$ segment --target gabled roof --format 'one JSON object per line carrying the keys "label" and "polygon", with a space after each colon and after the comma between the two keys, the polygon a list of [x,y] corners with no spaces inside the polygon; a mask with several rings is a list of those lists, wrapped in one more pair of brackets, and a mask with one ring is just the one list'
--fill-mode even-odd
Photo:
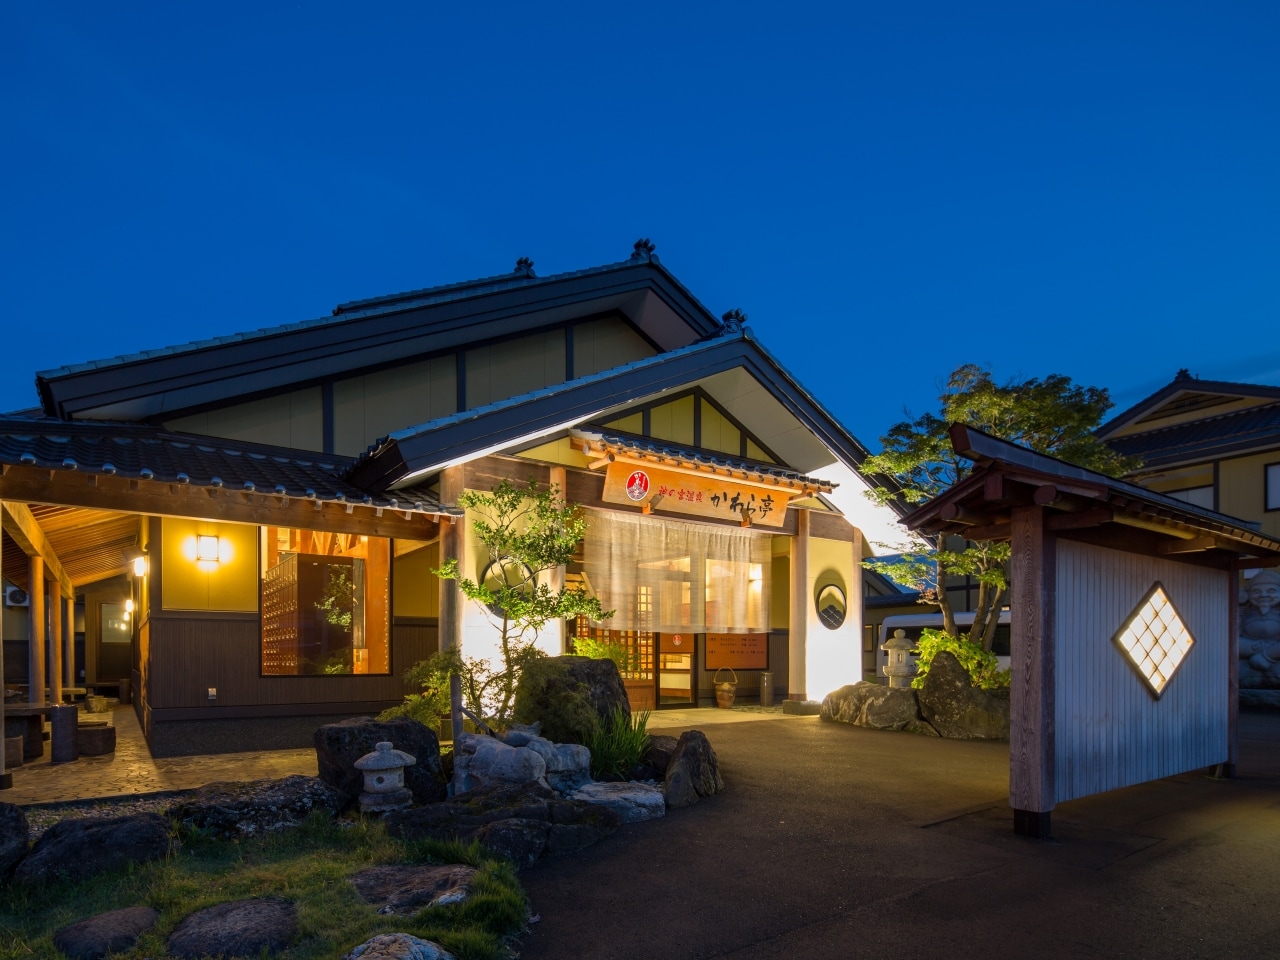
{"label": "gabled roof", "polygon": [[1183,393],[1194,400],[1194,395],[1202,395],[1244,399],[1251,398],[1280,400],[1280,387],[1220,381],[1201,380],[1190,375],[1186,370],[1182,370],[1170,383],[1112,418],[1096,429],[1095,434],[1099,439],[1105,440],[1124,427],[1136,423]]}
{"label": "gabled roof", "polygon": [[1229,454],[1237,454],[1255,450],[1280,448],[1280,402],[1189,422],[1142,433],[1123,435],[1106,441],[1109,446],[1122,455],[1141,458],[1143,471],[1185,463],[1200,462]]}
{"label": "gabled roof", "polygon": [[456,513],[421,491],[376,497],[343,478],[353,461],[349,458],[211,437],[172,433],[152,425],[0,416],[0,465],[33,467],[53,472],[116,477],[176,484],[186,487],[265,494],[324,503],[352,504],[434,515]]}
{"label": "gabled roof", "polygon": [[[184,412],[303,386],[588,316],[616,313],[629,314],[662,349],[671,349],[716,332],[721,323],[658,262],[646,242],[627,261],[540,278],[522,263],[512,274],[342,304],[330,316],[39,372],[36,380],[43,410],[48,416],[127,420],[170,418]],[[656,312],[647,305],[654,296],[664,307]]]}
{"label": "gabled roof", "polygon": [[743,328],[726,327],[719,335],[691,345],[585,377],[456,414],[392,434],[372,446],[348,473],[352,482],[371,490],[385,490],[397,484],[431,474],[447,466],[508,447],[519,441],[550,434],[582,423],[611,410],[726,370],[743,368],[756,379],[837,458],[856,470],[870,453],[851,435]]}

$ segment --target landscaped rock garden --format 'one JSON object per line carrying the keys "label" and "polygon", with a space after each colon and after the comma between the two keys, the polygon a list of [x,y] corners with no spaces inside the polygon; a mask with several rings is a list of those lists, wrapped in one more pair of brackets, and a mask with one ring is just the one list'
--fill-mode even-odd
{"label": "landscaped rock garden", "polygon": [[[331,924],[329,937],[364,936],[363,944],[333,944],[364,960],[449,960],[451,938],[473,954],[476,936],[504,939],[520,934],[529,912],[512,871],[549,857],[581,851],[629,823],[651,819],[719,793],[724,785],[715,753],[702,732],[648,739],[647,747],[628,762],[632,780],[594,780],[591,753],[582,743],[549,740],[539,722],[509,728],[500,737],[465,735],[455,746],[452,783],[446,782],[437,736],[417,721],[360,718],[320,728],[315,737],[320,776],[208,785],[144,810],[113,817],[82,810],[49,826],[30,844],[31,827],[21,808],[0,802],[0,882],[10,886],[8,906],[0,906],[0,927],[25,928],[14,936],[80,960],[139,950],[138,956],[274,956],[322,935],[299,921],[299,899]],[[538,712],[530,704],[553,704],[552,726],[571,737],[589,739],[593,726],[626,710],[625,690],[613,662],[551,657],[541,685],[522,690],[526,718]],[[416,759],[403,773],[411,806],[379,818],[362,816],[352,808],[364,782],[355,761],[387,742]],[[475,896],[484,899],[494,930],[477,932],[460,913]],[[214,879],[220,869],[246,877],[223,888]]]}
{"label": "landscaped rock garden", "polygon": [[1009,737],[1009,699],[972,686],[969,674],[950,652],[941,651],[934,658],[921,688],[895,688],[865,681],[843,687],[828,695],[822,703],[821,718],[879,730],[902,731],[954,739],[1007,741]]}

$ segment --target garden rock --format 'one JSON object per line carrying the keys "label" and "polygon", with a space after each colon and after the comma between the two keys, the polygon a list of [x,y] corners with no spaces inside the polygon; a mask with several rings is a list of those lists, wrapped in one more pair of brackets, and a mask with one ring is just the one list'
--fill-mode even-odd
{"label": "garden rock", "polygon": [[921,715],[942,737],[975,740],[1009,740],[1009,701],[973,686],[969,674],[950,652],[941,651],[934,658],[918,694]]}
{"label": "garden rock", "polygon": [[545,783],[546,763],[539,753],[524,747],[512,747],[492,737],[465,734],[455,745],[454,758],[454,783],[460,792],[505,784],[519,784],[531,782]]}
{"label": "garden rock", "polygon": [[455,960],[454,956],[436,944],[404,933],[391,933],[374,936],[345,955],[344,960]]}
{"label": "garden rock", "polygon": [[334,788],[316,777],[293,775],[282,779],[241,782],[216,782],[206,785],[168,809],[169,816],[191,827],[209,831],[218,837],[231,838],[274,831],[297,825],[314,811],[322,811],[332,816],[344,805],[345,797]]}
{"label": "garden rock", "polygon": [[541,722],[537,722],[528,725],[513,723],[498,736],[507,745],[515,747],[527,746],[530,740],[541,736]]}
{"label": "garden rock", "polygon": [[430,906],[440,906],[464,901],[469,894],[469,885],[477,872],[476,868],[461,864],[446,865],[379,866],[366,869],[349,878],[362,900],[379,908],[379,913],[409,915]]}
{"label": "garden rock", "polygon": [[167,943],[169,954],[179,958],[228,957],[257,957],[264,951],[275,953],[289,946],[296,933],[296,913],[292,903],[278,898],[257,898],[224,903],[197,911],[181,921],[170,936]]}
{"label": "garden rock", "polygon": [[540,737],[531,737],[524,748],[540,754],[545,764],[545,779],[550,787],[562,794],[568,794],[591,781],[591,753],[585,746],[578,744],[557,744]]}
{"label": "garden rock", "polygon": [[919,720],[919,709],[915,690],[908,688],[894,688],[867,681],[862,681],[841,688],[828,695],[822,702],[821,715],[822,719],[843,722],[872,729],[898,731]]}
{"label": "garden rock", "polygon": [[18,864],[14,877],[18,883],[42,883],[56,880],[79,881],[104,871],[116,869],[132,863],[141,863],[163,858],[170,852],[170,821],[157,813],[139,813],[120,817],[64,820],[56,823],[41,836],[27,857]]}
{"label": "garden rock", "polygon": [[657,770],[660,776],[664,775],[677,746],[678,742],[676,737],[664,735],[651,735],[644,755],[641,762]]}
{"label": "garden rock", "polygon": [[671,758],[665,774],[666,805],[671,808],[680,808],[694,804],[701,798],[712,796],[725,788],[718,766],[718,759],[705,735],[701,731],[693,730],[681,734]]}
{"label": "garden rock", "polygon": [[637,822],[664,816],[667,806],[663,790],[655,785],[633,782],[616,783],[590,783],[577,790],[571,795],[571,799],[601,806],[615,811],[623,822]]}
{"label": "garden rock", "polygon": [[620,710],[629,722],[631,714],[624,684],[614,661],[576,656],[546,657],[531,663],[522,671],[516,693],[515,716],[521,723],[542,722],[542,736],[556,743],[584,743],[600,722]]}
{"label": "garden rock", "polygon": [[136,906],[102,913],[58,930],[53,937],[54,946],[71,960],[101,960],[110,954],[126,951],[133,947],[139,937],[154,926],[159,916],[159,911],[147,906]]}
{"label": "garden rock", "polygon": [[5,879],[27,852],[28,844],[28,823],[23,809],[11,803],[0,803],[0,880]]}
{"label": "garden rock", "polygon": [[340,792],[347,804],[353,801],[363,789],[363,774],[353,766],[359,758],[374,751],[377,742],[390,741],[394,748],[414,756],[417,762],[404,770],[404,780],[416,803],[432,803],[444,799],[447,794],[445,779],[442,773],[438,738],[434,732],[423,724],[410,718],[397,718],[386,722],[367,717],[358,717],[319,727],[315,732],[313,739],[317,755],[319,778]]}
{"label": "garden rock", "polygon": [[433,839],[470,841],[474,839],[518,864],[528,864],[541,857],[575,852],[614,832],[622,822],[621,816],[613,809],[586,802],[562,799],[544,784],[531,782],[517,785],[503,784],[459,794],[447,802],[389,814],[384,821],[391,836],[406,840]]}

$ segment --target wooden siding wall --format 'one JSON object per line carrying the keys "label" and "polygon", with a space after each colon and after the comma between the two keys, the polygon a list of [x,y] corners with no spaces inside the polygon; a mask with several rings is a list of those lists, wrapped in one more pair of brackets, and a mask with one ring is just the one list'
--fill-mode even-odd
{"label": "wooden siding wall", "polygon": [[[406,692],[401,676],[407,668],[436,652],[438,627],[434,621],[396,622],[392,632],[392,673],[387,676],[264,677],[260,675],[260,624],[257,618],[192,619],[154,616],[150,622],[150,662],[144,667],[147,705],[151,710],[208,709],[211,717],[219,710],[280,705],[325,704],[340,713],[344,704],[399,700]],[[207,688],[217,687],[216,705],[208,704]]]}
{"label": "wooden siding wall", "polygon": [[[1059,539],[1057,547],[1055,726],[1055,798],[1060,802],[1228,761],[1228,630],[1234,611],[1228,608],[1228,573]],[[1160,581],[1196,642],[1158,701],[1112,639],[1155,581]]]}

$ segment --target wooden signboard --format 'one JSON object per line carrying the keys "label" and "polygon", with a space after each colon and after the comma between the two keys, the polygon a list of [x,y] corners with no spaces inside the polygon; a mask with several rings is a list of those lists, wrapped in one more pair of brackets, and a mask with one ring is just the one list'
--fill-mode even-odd
{"label": "wooden signboard", "polygon": [[707,633],[705,639],[705,669],[710,670],[729,668],[736,670],[767,670],[769,663],[769,635],[765,633],[731,634],[717,634]]}
{"label": "wooden signboard", "polygon": [[607,502],[654,508],[696,516],[737,521],[747,524],[780,527],[784,524],[787,505],[792,497],[801,492],[784,487],[725,480],[712,474],[689,473],[614,460],[607,468],[603,498]]}

